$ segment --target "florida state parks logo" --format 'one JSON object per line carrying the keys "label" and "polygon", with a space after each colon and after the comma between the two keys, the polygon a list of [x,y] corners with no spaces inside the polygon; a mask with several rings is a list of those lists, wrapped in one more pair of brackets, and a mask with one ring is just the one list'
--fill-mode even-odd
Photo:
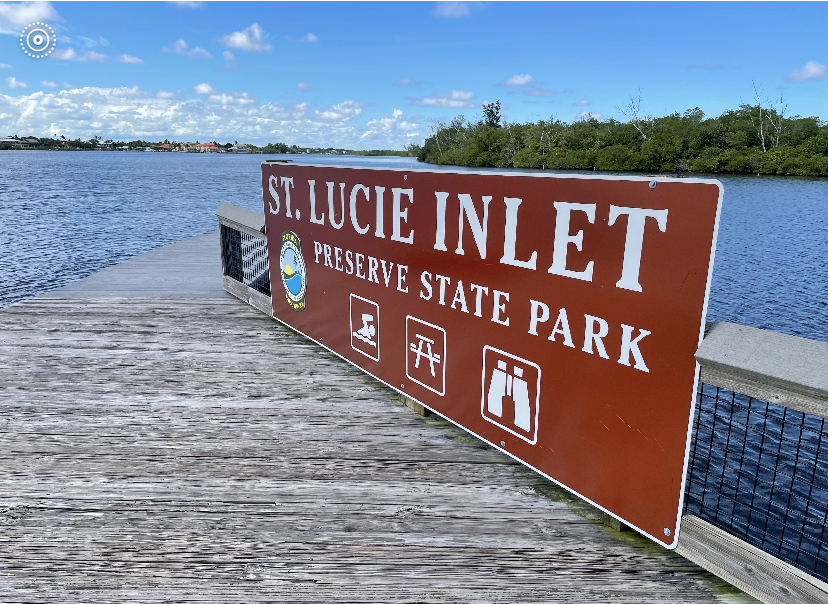
{"label": "florida state parks logo", "polygon": [[306,279],[306,266],[301,250],[300,240],[296,234],[291,231],[286,231],[281,234],[280,267],[281,277],[285,292],[287,302],[296,312],[305,309]]}

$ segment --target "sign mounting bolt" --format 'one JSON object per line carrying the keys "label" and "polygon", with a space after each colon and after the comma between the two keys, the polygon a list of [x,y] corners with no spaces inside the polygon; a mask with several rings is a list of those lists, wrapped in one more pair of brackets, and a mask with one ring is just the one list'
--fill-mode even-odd
{"label": "sign mounting bolt", "polygon": [[649,188],[653,189],[656,188],[657,182],[655,181],[650,181],[649,184]]}

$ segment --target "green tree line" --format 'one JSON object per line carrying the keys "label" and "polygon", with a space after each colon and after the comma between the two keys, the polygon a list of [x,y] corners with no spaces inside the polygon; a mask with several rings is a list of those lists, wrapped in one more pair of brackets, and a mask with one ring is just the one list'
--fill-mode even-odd
{"label": "green tree line", "polygon": [[641,115],[632,98],[626,122],[612,119],[601,121],[591,116],[569,123],[554,119],[535,123],[509,124],[500,119],[500,102],[484,105],[484,116],[476,121],[468,121],[461,115],[446,123],[437,123],[416,155],[421,162],[475,167],[506,167],[562,170],[731,173],[815,176],[828,176],[828,124],[816,117],[785,117],[783,107],[744,104],[717,117],[709,118],[698,108],[657,118]]}

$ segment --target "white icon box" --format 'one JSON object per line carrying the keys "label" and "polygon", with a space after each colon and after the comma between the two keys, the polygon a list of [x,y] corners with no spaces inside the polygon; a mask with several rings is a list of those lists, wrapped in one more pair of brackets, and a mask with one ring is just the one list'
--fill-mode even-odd
{"label": "white icon box", "polygon": [[537,444],[538,421],[541,379],[541,370],[538,364],[486,345],[483,350],[483,359],[481,413],[484,419],[531,444]]}
{"label": "white icon box", "polygon": [[413,381],[441,396],[445,396],[446,354],[446,331],[442,328],[412,316],[406,316],[406,376]]}
{"label": "white icon box", "polygon": [[350,297],[350,342],[353,349],[375,361],[380,361],[379,308],[378,304],[352,293]]}

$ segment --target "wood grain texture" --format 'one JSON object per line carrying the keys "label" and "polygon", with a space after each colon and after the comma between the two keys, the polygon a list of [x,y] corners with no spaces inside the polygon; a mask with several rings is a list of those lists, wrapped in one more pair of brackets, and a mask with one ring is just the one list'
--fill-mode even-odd
{"label": "wood grain texture", "polygon": [[227,294],[222,298],[38,298],[0,310],[0,462],[0,602],[604,602],[753,602],[686,559],[632,533],[615,533],[602,525],[600,513],[436,416],[424,419],[400,403],[398,396],[327,352]]}
{"label": "wood grain texture", "polygon": [[828,585],[821,581],[712,525],[700,518],[685,513],[682,520],[681,539],[677,549],[682,555],[708,569],[754,596],[766,604],[823,604],[828,601]]}

